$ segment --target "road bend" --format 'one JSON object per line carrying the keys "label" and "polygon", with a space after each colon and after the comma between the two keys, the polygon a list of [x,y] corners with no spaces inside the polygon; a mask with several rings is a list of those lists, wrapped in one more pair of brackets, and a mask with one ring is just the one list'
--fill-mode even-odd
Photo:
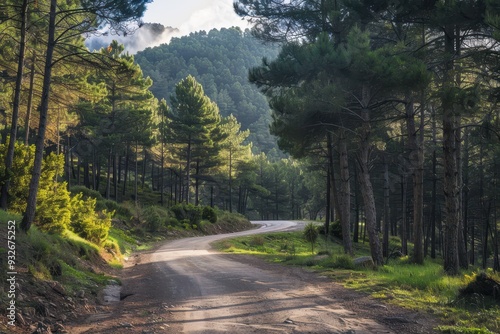
{"label": "road bend", "polygon": [[160,286],[155,287],[163,297],[171,315],[170,324],[183,333],[344,333],[394,333],[373,319],[363,318],[341,306],[341,301],[330,296],[327,290],[328,286],[327,282],[311,284],[299,274],[300,269],[295,272],[288,270],[265,270],[237,260],[233,256],[211,250],[210,243],[230,237],[300,229],[300,223],[289,221],[260,221],[252,223],[260,225],[257,229],[225,235],[197,237],[168,242],[153,253],[150,259],[155,268],[156,275],[161,275]]}

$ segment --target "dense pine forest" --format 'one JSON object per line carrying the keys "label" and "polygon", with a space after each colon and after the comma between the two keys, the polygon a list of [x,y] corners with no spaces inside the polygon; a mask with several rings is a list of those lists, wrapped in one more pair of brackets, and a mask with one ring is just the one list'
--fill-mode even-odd
{"label": "dense pine forest", "polygon": [[250,72],[250,79],[268,96],[273,112],[272,133],[278,136],[281,147],[297,158],[325,157],[333,205],[342,227],[346,254],[352,252],[349,230],[358,231],[358,224],[363,221],[374,261],[381,265],[388,254],[388,240],[391,235],[400,235],[402,242],[402,254],[409,253],[408,242],[412,242],[411,258],[421,264],[425,256],[442,257],[445,271],[453,275],[472,264],[499,269],[498,252],[498,143],[498,21],[499,7],[496,1],[375,2],[371,1],[338,2],[322,1],[273,2],[239,1],[234,7],[241,16],[253,18],[255,35],[263,40],[284,43],[276,60],[265,60]]}
{"label": "dense pine forest", "polygon": [[[146,50],[134,57],[117,40],[97,50],[90,50],[85,38],[116,34],[133,36],[139,25],[135,25],[146,2],[132,4],[107,2],[103,4],[60,4],[56,2],[13,2],[2,5],[2,100],[1,157],[3,162],[1,203],[4,210],[24,216],[20,228],[27,231],[34,225],[45,231],[61,233],[68,230],[97,242],[104,242],[114,213],[126,218],[130,210],[117,208],[117,203],[137,208],[163,207],[170,208],[179,205],[206,206],[243,214],[259,219],[302,218],[310,191],[321,193],[311,184],[308,190],[301,181],[301,166],[278,150],[275,138],[269,132],[271,113],[265,97],[248,80],[248,69],[259,64],[261,57],[275,57],[279,49],[275,46],[263,44],[247,32],[234,28],[195,33],[185,37],[172,40],[170,44]],[[321,211],[323,196],[317,196],[310,203],[314,217]],[[160,223],[159,228],[175,227],[179,221]]]}
{"label": "dense pine forest", "polygon": [[[0,153],[1,209],[24,216],[20,228],[27,232],[33,226],[51,232],[71,231],[97,243],[104,241],[120,202],[132,207],[171,208],[180,205],[222,209],[256,219],[308,219],[325,221],[324,233],[339,229],[345,253],[353,254],[353,243],[368,241],[375,264],[380,266],[390,254],[389,238],[399,237],[401,254],[410,256],[415,263],[423,263],[425,257],[443,259],[443,269],[453,276],[471,265],[499,270],[500,117],[498,105],[500,7],[496,1],[436,1],[399,3],[391,1],[236,1],[235,12],[252,22],[253,29],[228,28],[194,33],[132,55],[117,40],[97,50],[88,49],[86,38],[117,33],[125,35],[138,28],[147,1],[123,1],[77,2],[10,0],[0,5]],[[166,220],[154,229],[170,225]]]}

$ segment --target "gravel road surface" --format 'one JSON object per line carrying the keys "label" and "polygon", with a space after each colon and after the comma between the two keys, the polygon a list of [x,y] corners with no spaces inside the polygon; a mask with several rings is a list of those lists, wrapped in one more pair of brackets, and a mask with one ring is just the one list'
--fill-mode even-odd
{"label": "gravel road surface", "polygon": [[[122,298],[126,296],[121,302],[102,306],[92,315],[73,327],[72,333],[140,333],[145,334],[168,333],[328,333],[358,334],[367,333],[434,333],[435,320],[426,315],[383,304],[362,294],[344,288],[318,275],[299,268],[267,263],[253,257],[218,253],[210,249],[210,243],[225,238],[230,235],[216,235],[170,241],[150,252],[135,256],[124,270]],[[299,229],[302,223],[288,221],[260,221],[258,229],[231,234],[235,236]]]}

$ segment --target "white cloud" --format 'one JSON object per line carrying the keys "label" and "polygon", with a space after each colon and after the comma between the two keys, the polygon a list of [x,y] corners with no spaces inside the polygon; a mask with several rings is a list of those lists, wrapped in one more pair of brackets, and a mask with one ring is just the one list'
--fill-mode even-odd
{"label": "white cloud", "polygon": [[170,42],[171,38],[175,37],[179,37],[202,30],[208,31],[225,27],[239,26],[243,29],[249,26],[246,22],[236,15],[233,9],[233,0],[184,0],[173,2],[162,0],[157,0],[149,5],[144,17],[144,22],[149,23],[159,23],[167,28],[160,34],[153,34],[147,29],[139,29],[129,36],[108,36],[94,37],[86,41],[90,49],[97,49],[101,47],[106,47],[113,39],[125,45],[127,51],[132,54],[147,48]]}
{"label": "white cloud", "polygon": [[213,0],[204,2],[204,6],[198,10],[192,13],[188,20],[181,25],[178,29],[183,33],[188,34],[192,32],[203,30],[209,31],[214,28],[219,29],[223,27],[239,26],[243,28],[247,26],[245,21],[241,20],[234,12],[232,4],[232,1],[224,0]]}

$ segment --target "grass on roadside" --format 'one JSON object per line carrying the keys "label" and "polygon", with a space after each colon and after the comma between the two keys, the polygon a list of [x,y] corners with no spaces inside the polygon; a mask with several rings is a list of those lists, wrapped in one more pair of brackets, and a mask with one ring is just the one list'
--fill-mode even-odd
{"label": "grass on roadside", "polygon": [[[439,261],[426,260],[424,265],[411,264],[408,257],[391,260],[388,264],[372,270],[355,266],[351,257],[344,255],[340,243],[320,241],[317,253],[311,255],[311,248],[300,232],[285,232],[283,233],[263,234],[236,238],[217,242],[214,246],[222,251],[238,254],[253,254],[272,262],[278,262],[290,265],[306,266],[327,276],[346,287],[367,293],[376,298],[411,309],[429,312],[440,318],[444,324],[436,329],[444,333],[486,334],[500,333],[500,305],[490,298],[476,295],[465,297],[459,295],[459,290],[474,279],[476,272],[472,270],[464,272],[460,276],[452,277],[445,275]],[[355,244],[355,252],[357,256],[369,255],[368,244]],[[487,274],[494,275],[491,271]]]}
{"label": "grass on roadside", "polygon": [[[15,269],[21,277],[28,275],[25,279],[30,276],[34,278],[34,284],[50,281],[57,281],[63,284],[68,293],[73,293],[85,289],[96,295],[99,288],[107,283],[111,276],[104,274],[104,270],[108,265],[106,261],[113,262],[117,255],[110,254],[107,248],[99,246],[79,236],[75,233],[67,230],[62,234],[54,234],[43,232],[33,224],[27,234],[18,228],[23,217],[0,210],[0,230],[6,230],[8,221],[16,221],[15,247],[16,255]],[[5,267],[7,262],[0,260],[3,269],[0,275],[2,278],[7,271]],[[0,255],[7,252],[3,244],[0,248]],[[5,291],[4,284],[0,284],[0,290]]]}

